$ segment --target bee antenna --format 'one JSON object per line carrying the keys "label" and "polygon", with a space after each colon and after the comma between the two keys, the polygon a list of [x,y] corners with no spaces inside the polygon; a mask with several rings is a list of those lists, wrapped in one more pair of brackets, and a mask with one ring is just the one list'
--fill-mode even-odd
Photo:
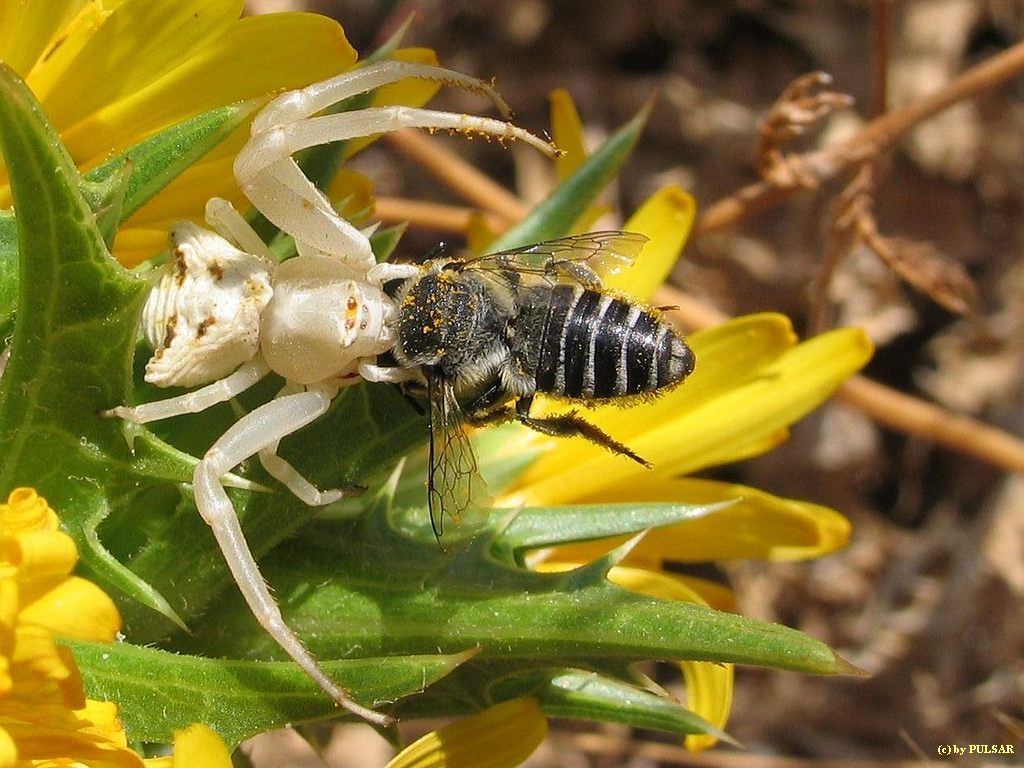
{"label": "bee antenna", "polygon": [[438,258],[444,255],[448,250],[448,246],[445,241],[441,241],[429,250],[424,257],[424,260],[430,260]]}

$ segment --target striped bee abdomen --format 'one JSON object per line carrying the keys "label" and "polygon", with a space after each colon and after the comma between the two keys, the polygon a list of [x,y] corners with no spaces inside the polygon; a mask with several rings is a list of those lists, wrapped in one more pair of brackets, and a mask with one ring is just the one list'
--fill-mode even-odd
{"label": "striped bee abdomen", "polygon": [[523,304],[523,315],[536,314],[540,331],[533,341],[537,344],[536,383],[537,391],[568,398],[597,399],[648,393],[681,381],[694,369],[695,357],[683,339],[654,310],[625,301],[609,294],[563,283],[545,291],[544,301],[538,293]]}

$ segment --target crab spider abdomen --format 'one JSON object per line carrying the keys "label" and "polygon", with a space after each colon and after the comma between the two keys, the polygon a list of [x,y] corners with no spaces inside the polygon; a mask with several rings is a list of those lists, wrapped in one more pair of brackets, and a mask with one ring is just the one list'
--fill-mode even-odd
{"label": "crab spider abdomen", "polygon": [[221,379],[255,356],[259,348],[260,315],[273,295],[270,276],[274,266],[263,258],[238,250],[223,238],[184,220],[175,224],[170,233],[175,259],[150,293],[143,311],[143,332],[154,353],[146,367],[145,380],[158,386],[193,386]]}

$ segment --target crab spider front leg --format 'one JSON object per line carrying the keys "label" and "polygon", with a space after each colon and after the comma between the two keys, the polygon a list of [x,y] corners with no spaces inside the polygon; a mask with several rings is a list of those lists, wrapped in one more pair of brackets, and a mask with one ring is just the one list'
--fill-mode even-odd
{"label": "crab spider front leg", "polygon": [[369,66],[284,95],[271,102],[253,122],[252,137],[236,158],[234,172],[240,187],[255,207],[299,244],[367,271],[375,264],[368,240],[360,230],[337,214],[323,193],[301,172],[291,155],[309,147],[413,127],[487,135],[503,140],[521,140],[552,156],[556,151],[551,144],[503,120],[399,106],[372,108],[316,117],[312,115],[344,99],[408,78],[420,78],[438,81],[489,96],[507,118],[508,108],[491,86],[473,78],[436,67],[391,61]]}
{"label": "crab spider front leg", "polygon": [[310,387],[307,391],[281,396],[252,411],[237,422],[210,448],[194,469],[193,486],[197,508],[212,530],[224,558],[248,606],[261,625],[306,673],[341,706],[358,716],[383,727],[391,724],[391,718],[357,703],[323,671],[315,659],[285,622],[278,606],[270,592],[244,537],[238,518],[221,482],[221,477],[242,461],[276,445],[284,437],[302,428],[326,412],[334,394],[334,387]]}
{"label": "crab spider front leg", "polygon": [[352,70],[302,88],[285,93],[270,101],[252,122],[252,134],[256,135],[276,126],[305,119],[346,99],[404,79],[414,78],[435,81],[489,97],[504,118],[511,118],[511,109],[491,85],[471,76],[441,67],[394,60],[388,60]]}

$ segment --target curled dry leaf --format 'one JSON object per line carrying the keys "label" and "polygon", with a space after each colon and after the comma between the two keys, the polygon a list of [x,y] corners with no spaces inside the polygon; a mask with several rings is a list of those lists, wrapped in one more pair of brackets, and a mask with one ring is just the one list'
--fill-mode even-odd
{"label": "curled dry leaf", "polygon": [[846,94],[828,90],[818,90],[832,83],[831,76],[823,72],[812,72],[796,79],[783,92],[769,110],[759,128],[759,140],[755,162],[758,173],[765,180],[781,187],[799,187],[812,188],[818,185],[819,179],[804,166],[799,155],[788,156],[783,153],[782,147],[791,140],[806,133],[836,109],[847,107],[853,104],[853,98]]}
{"label": "curled dry leaf", "polygon": [[[963,315],[971,314],[977,299],[977,290],[973,281],[960,265],[942,256],[932,244],[893,236],[884,236],[879,232],[874,215],[875,163],[868,162],[861,165],[857,173],[836,200],[833,214],[831,246],[827,275],[857,244],[863,244],[873,252],[899,277],[950,311]],[[825,286],[821,284],[822,295]]]}
{"label": "curled dry leaf", "polygon": [[972,313],[977,299],[976,285],[960,265],[945,258],[929,243],[894,237],[883,237],[875,230],[865,233],[864,242],[889,265],[897,275],[945,308],[958,314],[967,315]]}

